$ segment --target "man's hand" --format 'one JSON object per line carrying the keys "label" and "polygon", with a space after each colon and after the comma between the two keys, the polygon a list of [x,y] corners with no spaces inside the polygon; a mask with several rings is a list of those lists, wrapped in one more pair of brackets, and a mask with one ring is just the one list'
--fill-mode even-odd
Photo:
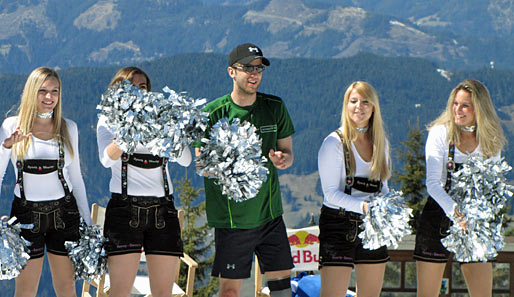
{"label": "man's hand", "polygon": [[279,169],[286,169],[286,154],[281,151],[275,151],[272,149],[270,149],[269,153],[269,157],[275,167]]}

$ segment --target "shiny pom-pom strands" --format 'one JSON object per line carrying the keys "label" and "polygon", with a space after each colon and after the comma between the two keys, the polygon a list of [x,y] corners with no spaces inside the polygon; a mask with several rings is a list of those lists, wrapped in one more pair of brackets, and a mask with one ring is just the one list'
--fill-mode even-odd
{"label": "shiny pom-pom strands", "polygon": [[401,191],[397,191],[391,190],[387,195],[379,194],[372,197],[368,205],[368,212],[363,219],[363,224],[360,226],[363,231],[358,235],[362,240],[363,247],[370,250],[375,250],[383,246],[391,246],[396,248],[403,237],[412,233],[411,227],[408,222],[412,214],[412,210],[405,203],[403,195]]}
{"label": "shiny pom-pom strands", "polygon": [[[441,241],[448,250],[454,253],[455,260],[459,262],[483,262],[495,257],[504,245],[504,239],[502,227],[502,218],[501,210],[506,206],[507,200],[513,197],[514,187],[507,184],[505,176],[512,168],[504,161],[495,162],[491,159],[484,160],[481,156],[471,156],[458,172],[452,173],[452,189],[449,193],[456,203],[456,213],[462,215],[450,215],[453,224],[450,228],[450,234]],[[466,230],[461,225],[462,219],[466,224]]]}
{"label": "shiny pom-pom strands", "polygon": [[107,119],[107,125],[109,129],[115,136],[114,141],[120,149],[129,154],[133,153],[138,143],[144,146],[153,154],[173,160],[179,158],[183,150],[194,142],[200,140],[207,127],[207,113],[201,111],[201,106],[206,103],[206,99],[195,99],[189,96],[184,92],[178,93],[166,87],[162,90],[169,96],[156,92],[147,92],[132,85],[128,80],[121,84],[117,84],[109,88],[102,96],[101,101],[97,108]]}
{"label": "shiny pom-pom strands", "polygon": [[251,123],[247,122],[240,123],[240,119],[236,118],[230,124],[227,118],[222,118],[213,126],[210,132],[210,139],[205,139],[201,140],[206,144],[200,149],[201,155],[197,158],[198,174],[217,179],[216,183],[221,186],[222,194],[226,194],[229,199],[239,202],[254,198],[257,194],[263,182],[265,182],[269,171],[265,166],[267,159],[262,155],[261,140],[256,132],[256,128]]}
{"label": "shiny pom-pom strands", "polygon": [[31,243],[27,241],[22,237],[20,235],[22,229],[30,229],[34,226],[31,224],[21,224],[19,223],[13,224],[16,220],[16,216],[9,219],[3,217],[0,221],[0,234],[1,238],[0,251],[0,279],[7,280],[15,278],[20,274],[20,270],[24,269],[29,258],[29,251],[28,247]]}
{"label": "shiny pom-pom strands", "polygon": [[68,255],[74,267],[74,279],[77,280],[81,279],[89,282],[96,279],[106,273],[107,261],[107,255],[104,247],[105,245],[106,239],[102,234],[102,230],[100,226],[96,225],[87,226],[85,222],[81,219],[81,223],[79,227],[80,238],[77,242],[69,241],[65,241],[65,247],[68,251]]}

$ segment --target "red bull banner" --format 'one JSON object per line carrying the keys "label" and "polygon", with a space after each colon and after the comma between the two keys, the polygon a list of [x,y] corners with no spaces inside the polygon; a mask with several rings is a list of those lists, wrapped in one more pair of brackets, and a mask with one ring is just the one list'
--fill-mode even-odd
{"label": "red bull banner", "polygon": [[288,238],[291,249],[294,265],[293,271],[301,271],[318,270],[319,256],[319,226],[312,226],[307,228],[297,229],[287,229]]}

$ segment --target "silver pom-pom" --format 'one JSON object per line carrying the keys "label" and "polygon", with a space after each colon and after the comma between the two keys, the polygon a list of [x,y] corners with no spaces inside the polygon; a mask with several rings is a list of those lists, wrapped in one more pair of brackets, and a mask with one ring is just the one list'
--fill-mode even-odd
{"label": "silver pom-pom", "polygon": [[77,242],[71,241],[65,241],[65,247],[68,252],[68,256],[73,264],[74,266],[74,279],[77,280],[81,279],[89,282],[98,278],[106,272],[107,260],[106,252],[104,247],[107,240],[102,234],[102,230],[100,226],[96,225],[87,226],[85,222],[82,219],[79,227],[80,238]]}
{"label": "silver pom-pom", "polygon": [[0,279],[4,280],[8,280],[16,277],[20,274],[20,270],[24,269],[30,256],[28,247],[32,244],[20,236],[21,229],[30,229],[34,226],[31,224],[19,224],[21,223],[12,224],[16,221],[16,217],[9,218],[2,218],[0,221],[1,225],[0,228],[0,232],[2,243],[0,246]]}
{"label": "silver pom-pom", "polygon": [[155,96],[151,96],[146,90],[135,87],[128,80],[121,84],[117,84],[109,88],[101,97],[101,101],[97,107],[101,114],[107,118],[107,125],[110,131],[115,135],[114,141],[122,151],[129,153],[133,153],[138,143],[140,143],[146,135],[151,134],[150,131],[157,118],[157,111],[154,104]]}
{"label": "silver pom-pom", "polygon": [[407,223],[412,215],[412,209],[407,206],[402,191],[391,190],[387,195],[377,194],[372,197],[368,205],[368,212],[364,217],[360,228],[364,230],[358,236],[362,239],[363,247],[370,250],[375,250],[385,245],[388,246],[398,247],[398,244],[404,236],[412,233],[411,226]]}
{"label": "silver pom-pom", "polygon": [[254,198],[257,194],[263,182],[265,182],[269,171],[264,164],[268,161],[262,154],[261,144],[262,140],[256,132],[256,128],[251,123],[247,122],[240,123],[240,119],[236,118],[230,124],[227,118],[222,118],[213,126],[210,132],[210,139],[201,139],[206,145],[199,150],[201,154],[197,159],[198,169],[196,173],[217,179],[216,183],[222,187],[222,194],[226,194],[232,200],[239,202]]}
{"label": "silver pom-pom", "polygon": [[[498,252],[504,245],[504,239],[502,227],[502,216],[501,211],[505,206],[508,199],[512,197],[514,188],[506,183],[505,175],[512,169],[504,160],[496,162],[491,159],[484,160],[481,156],[476,155],[469,157],[460,170],[452,174],[452,189],[449,194],[457,204],[455,209],[463,216],[457,216],[453,213],[450,217],[454,223],[450,228],[450,234],[441,241],[448,250],[454,253],[455,259],[459,262],[484,262],[497,256]],[[466,230],[460,225],[463,219],[466,224]]]}
{"label": "silver pom-pom", "polygon": [[202,111],[201,106],[206,103],[206,99],[194,99],[184,92],[178,93],[166,87],[162,90],[170,95],[165,99],[159,107],[159,114],[155,125],[156,129],[152,139],[148,141],[145,145],[152,154],[173,159],[179,158],[183,150],[191,145],[193,142],[198,141],[202,138],[207,127],[208,117],[208,113]]}
{"label": "silver pom-pom", "polygon": [[114,141],[124,152],[133,153],[138,143],[144,146],[153,154],[173,160],[179,158],[183,150],[194,142],[200,140],[207,126],[207,113],[201,111],[201,105],[205,104],[206,99],[194,99],[188,96],[186,92],[178,93],[166,87],[162,90],[170,95],[166,97],[163,93],[151,92],[133,86],[128,80],[121,84],[117,84],[109,88],[103,95],[100,103],[97,108],[107,119],[107,125],[109,129],[115,136]]}

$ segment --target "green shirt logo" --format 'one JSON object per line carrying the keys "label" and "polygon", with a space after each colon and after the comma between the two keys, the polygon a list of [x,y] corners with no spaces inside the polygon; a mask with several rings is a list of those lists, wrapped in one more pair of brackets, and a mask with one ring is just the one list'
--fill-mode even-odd
{"label": "green shirt logo", "polygon": [[260,132],[263,133],[273,133],[277,132],[277,125],[269,125],[265,126],[261,126],[260,128]]}

